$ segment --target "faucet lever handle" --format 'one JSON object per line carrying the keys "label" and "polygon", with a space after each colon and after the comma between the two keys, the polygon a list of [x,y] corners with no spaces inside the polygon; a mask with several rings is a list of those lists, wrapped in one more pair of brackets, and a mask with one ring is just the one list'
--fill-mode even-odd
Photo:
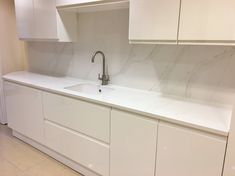
{"label": "faucet lever handle", "polygon": [[102,80],[102,76],[101,78],[100,72],[98,75],[98,79],[101,80]]}

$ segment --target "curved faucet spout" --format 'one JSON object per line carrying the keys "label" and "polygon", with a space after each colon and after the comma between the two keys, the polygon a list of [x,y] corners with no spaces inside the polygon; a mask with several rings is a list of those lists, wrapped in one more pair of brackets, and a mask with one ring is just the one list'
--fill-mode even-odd
{"label": "curved faucet spout", "polygon": [[94,63],[95,59],[97,54],[101,54],[102,56],[102,63],[103,61],[102,68],[103,72],[101,77],[100,78],[100,74],[98,78],[100,80],[102,80],[102,85],[107,85],[109,80],[109,76],[107,74],[106,76],[105,67],[105,56],[103,52],[101,51],[96,51],[92,57],[91,62]]}

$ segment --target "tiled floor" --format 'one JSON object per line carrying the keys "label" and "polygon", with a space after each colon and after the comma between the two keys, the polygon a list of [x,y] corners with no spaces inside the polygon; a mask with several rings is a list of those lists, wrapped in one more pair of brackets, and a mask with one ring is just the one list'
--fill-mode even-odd
{"label": "tiled floor", "polygon": [[69,168],[53,159],[21,141],[17,139],[11,135],[11,130],[4,125],[0,125],[0,176],[81,176],[81,175]]}

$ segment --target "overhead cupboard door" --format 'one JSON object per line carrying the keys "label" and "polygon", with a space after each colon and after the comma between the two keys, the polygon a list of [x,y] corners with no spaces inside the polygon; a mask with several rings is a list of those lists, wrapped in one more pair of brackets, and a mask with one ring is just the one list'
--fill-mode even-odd
{"label": "overhead cupboard door", "polygon": [[235,41],[235,0],[181,0],[181,13],[180,17],[179,38],[179,42],[189,42],[216,43],[230,43]]}
{"label": "overhead cupboard door", "polygon": [[34,14],[34,4],[33,0],[15,0],[14,2],[15,4],[15,8],[16,18],[18,37],[21,39],[30,38],[34,38],[35,36]]}
{"label": "overhead cupboard door", "polygon": [[18,35],[19,38],[25,40],[58,40],[57,33],[56,14],[55,1],[53,0],[14,0],[15,4],[16,18],[17,25]]}
{"label": "overhead cupboard door", "polygon": [[180,0],[130,0],[130,4],[129,35],[129,40],[132,42],[176,42],[177,40],[178,23],[180,4]]}

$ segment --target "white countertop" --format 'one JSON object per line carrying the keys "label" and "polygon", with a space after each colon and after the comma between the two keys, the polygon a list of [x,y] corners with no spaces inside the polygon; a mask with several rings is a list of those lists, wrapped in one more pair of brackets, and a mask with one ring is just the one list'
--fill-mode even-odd
{"label": "white countertop", "polygon": [[65,89],[63,88],[82,83],[92,82],[90,81],[67,77],[54,77],[22,71],[23,72],[15,72],[3,76],[4,80],[18,83],[43,90],[60,94],[84,100],[132,112],[153,118],[198,129],[220,135],[224,136],[228,136],[230,125],[230,121],[232,114],[232,106],[213,106],[205,103],[193,102],[189,100],[162,96],[161,94],[154,92],[146,91],[111,85],[107,86],[115,89],[115,90],[104,94],[98,95],[87,94]]}

